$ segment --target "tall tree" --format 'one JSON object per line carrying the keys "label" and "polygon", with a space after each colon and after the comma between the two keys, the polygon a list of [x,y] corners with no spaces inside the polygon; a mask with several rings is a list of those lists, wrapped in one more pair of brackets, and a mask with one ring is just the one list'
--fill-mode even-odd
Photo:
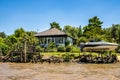
{"label": "tall tree", "polygon": [[25,35],[25,31],[22,27],[18,29],[17,29],[14,31],[15,37],[20,38],[18,37],[23,37]]}
{"label": "tall tree", "polygon": [[99,37],[102,33],[102,26],[103,22],[99,20],[100,19],[96,16],[94,16],[94,17],[89,19],[89,24],[87,26],[83,27],[83,31],[84,29],[83,34],[83,35],[92,40],[97,41],[99,40]]}
{"label": "tall tree", "polygon": [[78,35],[76,36],[81,37],[82,35],[82,30],[81,26],[79,26],[78,31]]}
{"label": "tall tree", "polygon": [[110,31],[111,35],[110,33],[112,39],[116,42],[119,43],[120,43],[120,24],[116,24],[115,26],[114,23],[110,29]]}
{"label": "tall tree", "polygon": [[60,30],[62,30],[59,24],[60,23],[55,22],[51,22],[53,23],[50,23],[51,28],[56,28]]}

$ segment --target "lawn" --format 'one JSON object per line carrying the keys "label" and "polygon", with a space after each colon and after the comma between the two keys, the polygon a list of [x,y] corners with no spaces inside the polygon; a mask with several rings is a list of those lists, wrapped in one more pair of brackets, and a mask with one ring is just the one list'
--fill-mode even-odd
{"label": "lawn", "polygon": [[[62,55],[67,54],[72,54],[76,56],[83,55],[83,54],[87,55],[92,54],[94,56],[98,56],[99,54],[100,53],[90,52],[82,52],[78,53],[72,52],[42,52],[40,53],[44,56],[53,56],[62,57]],[[120,54],[118,53],[111,53],[113,54],[117,54],[115,55],[120,56]],[[107,53],[106,53],[102,56],[107,56],[109,54]]]}
{"label": "lawn", "polygon": [[82,52],[78,53],[68,52],[41,52],[42,55],[47,56],[55,56],[62,57],[62,55],[67,54],[74,54],[75,56],[84,55],[82,54],[88,55],[86,54],[91,54],[95,56],[99,55],[97,54],[99,53],[95,53],[91,52],[93,53],[87,52]]}

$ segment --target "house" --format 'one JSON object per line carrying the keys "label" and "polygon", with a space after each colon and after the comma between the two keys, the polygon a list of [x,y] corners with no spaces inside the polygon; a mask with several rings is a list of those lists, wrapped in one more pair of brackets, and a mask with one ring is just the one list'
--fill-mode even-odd
{"label": "house", "polygon": [[64,32],[60,30],[59,30],[56,28],[52,28],[45,31],[41,32],[40,32],[34,35],[39,38],[39,42],[42,47],[46,47],[50,42],[54,42],[56,45],[57,46],[65,46],[66,41],[69,41],[71,46],[73,43],[73,38],[69,36]]}

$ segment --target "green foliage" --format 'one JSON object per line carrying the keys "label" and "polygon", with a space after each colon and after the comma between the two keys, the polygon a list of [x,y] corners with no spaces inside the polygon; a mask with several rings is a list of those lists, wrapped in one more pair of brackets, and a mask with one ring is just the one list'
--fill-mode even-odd
{"label": "green foliage", "polygon": [[68,39],[67,41],[66,39],[65,46],[69,46],[70,45],[70,41]]}
{"label": "green foliage", "polygon": [[0,48],[2,51],[3,55],[6,55],[9,48],[5,43],[0,42]]}
{"label": "green foliage", "polygon": [[56,28],[60,30],[62,30],[59,24],[60,23],[55,22],[51,22],[53,23],[50,23],[51,28]]}
{"label": "green foliage", "polygon": [[74,55],[69,53],[65,53],[67,54],[63,54],[62,56],[65,62],[70,62],[70,60],[74,58]]}
{"label": "green foliage", "polygon": [[30,46],[31,45],[35,45],[39,43],[39,42],[38,38],[33,35],[37,32],[30,31],[28,32],[27,30],[26,34],[27,40]]}
{"label": "green foliage", "polygon": [[[111,26],[112,27],[106,28],[102,28],[102,26],[103,22],[101,21],[100,20],[97,16],[95,16],[91,18],[87,21],[89,22],[86,26],[85,25],[82,29],[81,26],[77,27],[71,26],[70,25],[64,26],[64,27],[63,31],[69,36],[77,40],[75,45],[79,45],[81,42],[96,41],[100,41],[102,40],[110,42],[114,42],[120,44],[120,24],[116,24]],[[1,48],[4,55],[6,54],[8,49],[14,46],[15,48],[16,44],[19,46],[19,49],[21,45],[22,47],[26,39],[27,45],[38,45],[39,41],[34,35],[36,32],[32,31],[26,31],[22,28],[19,28],[14,31],[14,34],[7,36],[6,35],[4,32],[0,32],[0,48]],[[68,39],[65,43],[67,53],[68,52],[78,52],[79,50],[79,48],[73,46],[69,46],[70,42]],[[63,30],[60,27],[59,23],[53,22],[51,23],[50,24],[51,28],[56,28],[60,30]],[[56,47],[54,42],[53,44],[51,41],[51,44],[50,42],[46,48],[47,51],[51,51],[52,50]],[[61,46],[59,46],[58,49],[58,51],[64,51],[65,48]],[[43,51],[43,48],[39,47],[35,48],[39,51]],[[118,47],[117,52],[120,52],[120,48],[119,49]]]}
{"label": "green foliage", "polygon": [[110,33],[112,34],[110,34],[112,39],[116,42],[120,44],[120,24],[116,24],[118,25],[112,25]]}
{"label": "green foliage", "polygon": [[72,37],[72,33],[71,35],[72,30],[72,26],[68,25],[66,27],[65,25],[63,31],[68,35]]}
{"label": "green foliage", "polygon": [[79,46],[81,42],[85,42],[83,43],[88,42],[88,39],[87,38],[82,36],[83,37],[78,38],[77,41],[77,45]]}
{"label": "green foliage", "polygon": [[34,48],[36,48],[36,52],[43,52],[44,50],[44,48],[41,48],[39,45]]}
{"label": "green foliage", "polygon": [[58,46],[57,51],[60,52],[65,52],[65,47],[63,46]]}
{"label": "green foliage", "polygon": [[5,43],[10,46],[11,46],[18,42],[18,38],[17,38],[13,35],[9,35],[11,36],[7,36],[5,39]]}
{"label": "green foliage", "polygon": [[82,38],[82,33],[83,35],[82,30],[81,26],[79,26],[77,35],[79,39],[81,36]]}
{"label": "green foliage", "polygon": [[79,27],[75,27],[68,25],[64,26],[64,27],[63,31],[68,35],[71,37],[74,37],[72,38],[76,39],[82,36],[82,31],[81,26]]}
{"label": "green foliage", "polygon": [[76,46],[72,46],[72,48],[71,52],[77,53],[75,52],[79,53],[80,52],[80,48],[79,48]]}
{"label": "green foliage", "polygon": [[94,41],[98,41],[99,40],[98,37],[102,35],[102,30],[101,25],[102,27],[103,22],[99,20],[100,19],[96,16],[94,16],[94,17],[89,19],[89,24],[83,28],[84,32],[83,30],[83,35],[89,39]]}
{"label": "green foliage", "polygon": [[105,41],[119,43],[120,45],[120,24],[116,24],[116,25],[113,24],[112,26],[108,28],[104,28],[103,30],[104,38],[103,38]]}
{"label": "green foliage", "polygon": [[66,48],[66,52],[71,52],[72,50],[72,46],[67,46]]}
{"label": "green foliage", "polygon": [[0,43],[4,43],[4,40],[1,36],[0,39]]}
{"label": "green foliage", "polygon": [[18,29],[17,29],[14,31],[15,37],[19,38],[20,37],[24,37],[25,35],[25,31],[22,27]]}
{"label": "green foliage", "polygon": [[16,29],[14,33],[14,34],[8,36],[4,38],[0,37],[0,45],[1,43],[0,48],[2,49],[4,56],[6,54],[9,49],[10,48],[16,50],[23,50],[23,48],[20,47],[22,46],[23,47],[25,41],[26,39],[27,45],[37,45],[38,43],[38,39],[35,37],[34,36],[35,32],[32,31],[28,32],[27,32],[22,28],[19,29]]}
{"label": "green foliage", "polygon": [[6,34],[4,32],[0,32],[0,37],[5,38],[6,38]]}
{"label": "green foliage", "polygon": [[63,46],[59,46],[57,49],[58,52],[66,52],[64,51],[69,52],[80,52],[80,48],[79,48],[75,46],[67,46],[66,48]]}
{"label": "green foliage", "polygon": [[120,43],[118,47],[116,50],[117,53],[120,53]]}
{"label": "green foliage", "polygon": [[120,49],[119,50],[118,48],[117,53],[120,53]]}
{"label": "green foliage", "polygon": [[53,51],[53,48],[56,46],[54,42],[51,42],[47,45],[46,50],[49,51]]}
{"label": "green foliage", "polygon": [[95,16],[89,19],[89,23],[88,26],[90,26],[93,27],[91,26],[96,27],[101,28],[101,27],[103,23],[104,22],[101,22],[97,16]]}

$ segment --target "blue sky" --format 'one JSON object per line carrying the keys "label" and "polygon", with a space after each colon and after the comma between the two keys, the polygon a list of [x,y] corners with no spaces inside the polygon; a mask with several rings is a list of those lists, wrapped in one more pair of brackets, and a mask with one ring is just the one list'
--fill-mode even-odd
{"label": "blue sky", "polygon": [[50,28],[50,26],[49,24],[54,21],[58,22],[62,28],[66,25],[76,26],[77,28],[80,24],[82,27],[88,24],[88,19],[94,16],[98,16],[100,19],[100,20],[104,22],[102,27],[109,27],[113,24],[120,24],[120,0],[0,0],[0,32],[4,32],[3,31],[7,34],[13,34],[15,29],[22,27],[27,31],[35,31],[39,30],[39,32]]}

